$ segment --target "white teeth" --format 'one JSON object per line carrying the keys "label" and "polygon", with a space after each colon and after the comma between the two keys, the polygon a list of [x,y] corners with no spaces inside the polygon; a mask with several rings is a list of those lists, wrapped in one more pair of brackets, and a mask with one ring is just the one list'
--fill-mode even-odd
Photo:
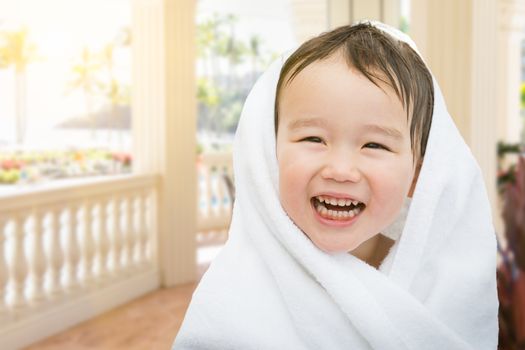
{"label": "white teeth", "polygon": [[325,203],[333,205],[342,206],[349,206],[352,204],[356,207],[360,202],[356,200],[355,201],[348,199],[340,199],[332,198],[321,196],[316,196],[317,200],[321,203]]}
{"label": "white teeth", "polygon": [[352,218],[359,214],[361,212],[361,208],[358,207],[348,211],[343,211],[327,209],[324,205],[317,205],[316,209],[322,216],[335,219],[343,219]]}

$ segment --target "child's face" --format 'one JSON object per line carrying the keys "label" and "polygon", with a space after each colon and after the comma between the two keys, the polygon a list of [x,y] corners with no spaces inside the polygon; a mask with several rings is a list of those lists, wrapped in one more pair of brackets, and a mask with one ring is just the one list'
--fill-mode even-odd
{"label": "child's face", "polygon": [[[379,88],[355,70],[350,69],[342,57],[334,56],[326,60],[313,63],[300,72],[289,85],[285,86],[281,93],[279,105],[279,125],[277,139],[277,153],[279,168],[280,200],[284,209],[299,228],[321,249],[328,252],[342,252],[351,251],[380,232],[395,220],[410,189],[415,171],[410,143],[409,127],[403,105],[392,89],[384,83]],[[351,201],[361,202],[356,209],[346,206]],[[346,205],[343,207],[322,203],[318,200],[325,201]]]}

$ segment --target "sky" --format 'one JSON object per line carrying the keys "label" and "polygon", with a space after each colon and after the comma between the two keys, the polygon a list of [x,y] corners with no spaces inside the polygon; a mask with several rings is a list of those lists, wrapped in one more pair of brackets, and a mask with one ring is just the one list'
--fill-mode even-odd
{"label": "sky", "polygon": [[[38,46],[38,60],[29,66],[27,73],[27,111],[29,126],[28,139],[42,138],[41,143],[46,143],[46,132],[67,118],[85,113],[84,97],[80,91],[68,91],[67,86],[72,77],[71,68],[75,59],[85,46],[97,51],[123,27],[131,24],[130,1],[124,0],[0,0],[0,30],[16,30],[26,26],[30,32],[30,39]],[[246,39],[252,34],[259,34],[270,51],[281,52],[292,47],[295,43],[288,20],[287,0],[267,0],[263,1],[247,0],[197,0],[197,14],[231,13],[239,15],[238,36]],[[14,138],[14,116],[15,112],[14,77],[12,70],[0,70],[0,145]],[[123,79],[131,79],[131,61],[129,57],[121,66],[121,75]]]}
{"label": "sky", "polygon": [[[68,91],[67,86],[72,77],[70,71],[73,63],[85,46],[95,49],[99,49],[116,35],[120,29],[130,23],[130,10],[128,0],[16,0],[0,0],[0,30],[17,30],[25,26],[29,29],[31,39],[37,46],[38,60],[30,66],[27,73],[27,109],[30,128],[29,133],[35,137],[70,116],[83,114],[85,110],[83,95],[78,91]],[[0,142],[14,138],[14,75],[12,70],[0,70]],[[121,75],[131,77],[131,63],[127,61]]]}

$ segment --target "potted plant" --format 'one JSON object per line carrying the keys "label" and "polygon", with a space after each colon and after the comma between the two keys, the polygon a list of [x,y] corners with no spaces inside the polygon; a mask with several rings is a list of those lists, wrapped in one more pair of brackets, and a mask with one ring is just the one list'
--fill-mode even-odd
{"label": "potted plant", "polygon": [[504,237],[506,241],[505,248],[498,244],[500,260],[497,272],[498,292],[500,304],[499,317],[500,332],[499,337],[499,350],[514,350],[525,349],[525,158],[522,154],[515,166],[510,168],[507,172],[500,173],[500,190],[503,200],[503,217],[505,224]]}

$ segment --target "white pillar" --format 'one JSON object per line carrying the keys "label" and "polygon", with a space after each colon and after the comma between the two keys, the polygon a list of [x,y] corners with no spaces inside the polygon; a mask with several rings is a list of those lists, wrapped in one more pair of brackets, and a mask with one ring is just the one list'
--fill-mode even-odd
{"label": "white pillar", "polygon": [[410,28],[411,35],[441,86],[449,110],[465,140],[469,145],[482,170],[493,211],[493,215],[497,231],[501,232],[502,228],[499,211],[497,207],[496,174],[497,112],[496,98],[497,94],[497,15],[497,0],[458,1],[454,0],[430,0],[426,1],[412,1]]}
{"label": "white pillar", "polygon": [[469,117],[471,121],[470,135],[472,152],[479,162],[486,184],[489,197],[493,211],[493,218],[498,234],[503,234],[503,224],[498,203],[497,182],[497,120],[496,116],[498,111],[497,98],[497,37],[497,0],[477,0],[472,2],[472,9],[473,13],[472,42],[471,82],[472,94],[470,99],[471,113]]}
{"label": "white pillar", "polygon": [[524,37],[525,21],[525,1],[521,0],[498,0],[499,15],[498,32],[498,63],[497,67],[498,79],[498,121],[500,122],[498,130],[498,140],[515,143],[520,141],[520,133],[522,129],[522,125],[520,113],[520,94],[521,72],[521,43]]}
{"label": "white pillar", "polygon": [[134,173],[160,173],[157,226],[158,230],[158,250],[162,284],[167,286],[196,280],[195,238],[196,232],[196,109],[194,64],[195,60],[195,1],[187,0],[133,0],[133,115]]}

